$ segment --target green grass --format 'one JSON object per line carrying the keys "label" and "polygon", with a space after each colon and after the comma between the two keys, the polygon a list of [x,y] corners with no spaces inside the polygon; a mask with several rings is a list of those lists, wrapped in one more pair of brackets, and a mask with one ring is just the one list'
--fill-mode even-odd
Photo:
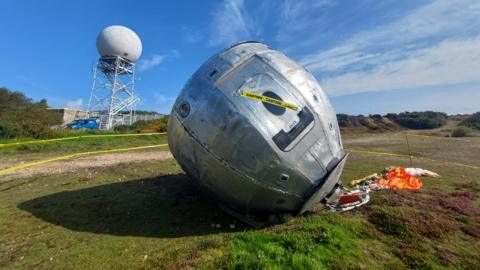
{"label": "green grass", "polygon": [[42,143],[40,144],[31,144],[0,147],[0,162],[15,162],[19,160],[26,162],[33,161],[80,152],[132,147],[167,143],[166,135],[149,135],[147,136],[115,137],[82,138],[71,140]]}
{"label": "green grass", "polygon": [[[205,199],[180,170],[173,160],[162,162],[150,162],[139,168],[135,165],[125,164],[114,169],[105,169],[90,171],[81,171],[62,175],[33,177],[0,185],[1,196],[0,201],[0,228],[2,243],[0,250],[0,267],[15,268],[55,268],[59,269],[72,268],[84,269],[95,268],[117,269],[122,268],[136,268],[141,265],[154,265],[160,262],[174,266],[185,253],[191,252],[192,247],[206,246],[204,239],[199,236],[239,230],[244,226],[221,212],[212,201]],[[222,228],[211,228],[211,223],[224,224]],[[229,228],[228,224],[236,224],[235,230]],[[145,254],[148,258],[143,262]]]}
{"label": "green grass", "polygon": [[[424,186],[421,191],[376,191],[371,193],[372,201],[362,208],[344,213],[318,212],[299,217],[288,223],[261,229],[247,227],[220,210],[214,201],[204,196],[173,160],[120,165],[108,168],[98,168],[54,175],[40,175],[0,184],[0,268],[11,269],[243,269],[476,269],[480,262],[478,255],[480,248],[480,191],[479,170],[425,160],[414,160],[414,166],[433,170],[441,174],[441,178],[423,178]],[[412,150],[451,161],[462,155],[476,165],[475,154],[480,144],[454,141],[442,141],[441,147],[435,139],[422,141],[418,138]],[[409,160],[405,158],[354,154],[350,156],[342,178],[346,181],[379,171],[390,165],[409,166]],[[345,146],[376,151],[399,151],[402,144],[400,135],[387,134],[370,141],[354,141],[367,136],[345,136]],[[151,144],[155,138],[137,140],[108,139],[99,146],[88,142],[62,142],[62,146],[83,150],[98,147],[126,148],[125,144]],[[62,152],[54,147],[44,150],[48,155]],[[10,158],[23,157],[21,152],[10,153]]]}
{"label": "green grass", "polygon": [[[328,213],[321,213],[296,220],[287,225],[276,226],[259,231],[246,232],[236,235],[228,247],[226,255],[215,262],[214,266],[219,268],[252,269],[256,268],[265,269],[318,269],[344,267],[353,267],[361,262],[364,257],[362,249],[363,245],[378,245],[374,239],[363,233],[365,228],[369,226],[363,219],[352,217],[346,217],[340,214]],[[381,269],[381,265],[372,261],[368,267]]]}
{"label": "green grass", "polygon": [[119,134],[120,132],[109,130],[95,130],[79,129],[75,129],[64,128],[56,130],[52,130],[45,134],[41,138],[25,137],[18,137],[10,139],[0,138],[0,143],[9,143],[35,140],[48,139],[79,136],[88,135],[94,135],[115,134]]}

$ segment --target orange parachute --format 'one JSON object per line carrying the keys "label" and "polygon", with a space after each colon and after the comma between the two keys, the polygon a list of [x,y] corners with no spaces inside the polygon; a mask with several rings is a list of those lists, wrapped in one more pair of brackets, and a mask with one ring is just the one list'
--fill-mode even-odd
{"label": "orange parachute", "polygon": [[420,189],[423,185],[422,181],[418,178],[410,174],[402,167],[397,167],[387,172],[385,176],[381,177],[377,180],[377,184],[385,188],[398,189]]}

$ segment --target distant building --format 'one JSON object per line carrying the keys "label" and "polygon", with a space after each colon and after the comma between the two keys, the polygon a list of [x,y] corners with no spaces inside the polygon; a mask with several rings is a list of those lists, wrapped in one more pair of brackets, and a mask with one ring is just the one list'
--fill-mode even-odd
{"label": "distant building", "polygon": [[87,112],[79,109],[67,108],[49,108],[47,109],[58,113],[62,118],[62,124],[67,124],[79,118],[86,118],[87,116]]}

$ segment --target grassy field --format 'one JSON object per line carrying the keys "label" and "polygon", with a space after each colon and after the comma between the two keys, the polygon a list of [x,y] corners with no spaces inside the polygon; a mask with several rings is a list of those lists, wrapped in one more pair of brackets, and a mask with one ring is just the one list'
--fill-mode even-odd
{"label": "grassy field", "polygon": [[[455,140],[420,137],[409,137],[412,154],[430,159],[413,159],[413,166],[432,170],[442,174],[441,178],[424,178],[424,188],[419,191],[376,191],[371,193],[372,201],[362,208],[350,212],[336,213],[321,211],[297,218],[288,223],[261,229],[249,228],[221,211],[212,200],[202,195],[172,159],[160,162],[125,163],[114,167],[92,169],[52,175],[37,175],[0,184],[0,268],[13,269],[270,269],[478,269],[480,244],[480,170],[451,163],[453,162],[480,167],[480,139]],[[32,148],[0,149],[1,160],[34,160],[71,152],[161,143],[165,140],[161,137],[134,137],[56,143]],[[404,135],[397,133],[344,135],[344,143],[347,148],[407,154]],[[344,182],[376,172],[389,165],[410,166],[409,158],[360,154],[351,154],[342,177]]]}
{"label": "grassy field", "polygon": [[[0,147],[0,168],[3,168],[19,162],[28,162],[59,156],[88,151],[104,150],[118,148],[124,148],[148,145],[161,144],[166,143],[166,135],[152,135],[148,136],[108,137],[84,138],[64,141],[60,141],[38,144],[29,144],[4,147]],[[3,143],[10,143],[13,141],[7,141]]]}

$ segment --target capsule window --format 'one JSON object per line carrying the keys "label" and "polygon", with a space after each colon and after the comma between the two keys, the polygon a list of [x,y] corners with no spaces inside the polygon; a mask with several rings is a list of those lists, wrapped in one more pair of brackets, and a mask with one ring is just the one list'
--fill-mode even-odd
{"label": "capsule window", "polygon": [[[278,116],[279,115],[281,115],[285,113],[286,109],[282,107],[268,103],[264,102],[262,102],[265,108],[271,113]],[[267,91],[263,93],[263,95],[277,100],[283,101],[281,97],[278,95],[271,91]]]}
{"label": "capsule window", "polygon": [[187,117],[189,115],[190,111],[190,106],[188,102],[182,102],[179,107],[178,110],[179,115],[183,118]]}

